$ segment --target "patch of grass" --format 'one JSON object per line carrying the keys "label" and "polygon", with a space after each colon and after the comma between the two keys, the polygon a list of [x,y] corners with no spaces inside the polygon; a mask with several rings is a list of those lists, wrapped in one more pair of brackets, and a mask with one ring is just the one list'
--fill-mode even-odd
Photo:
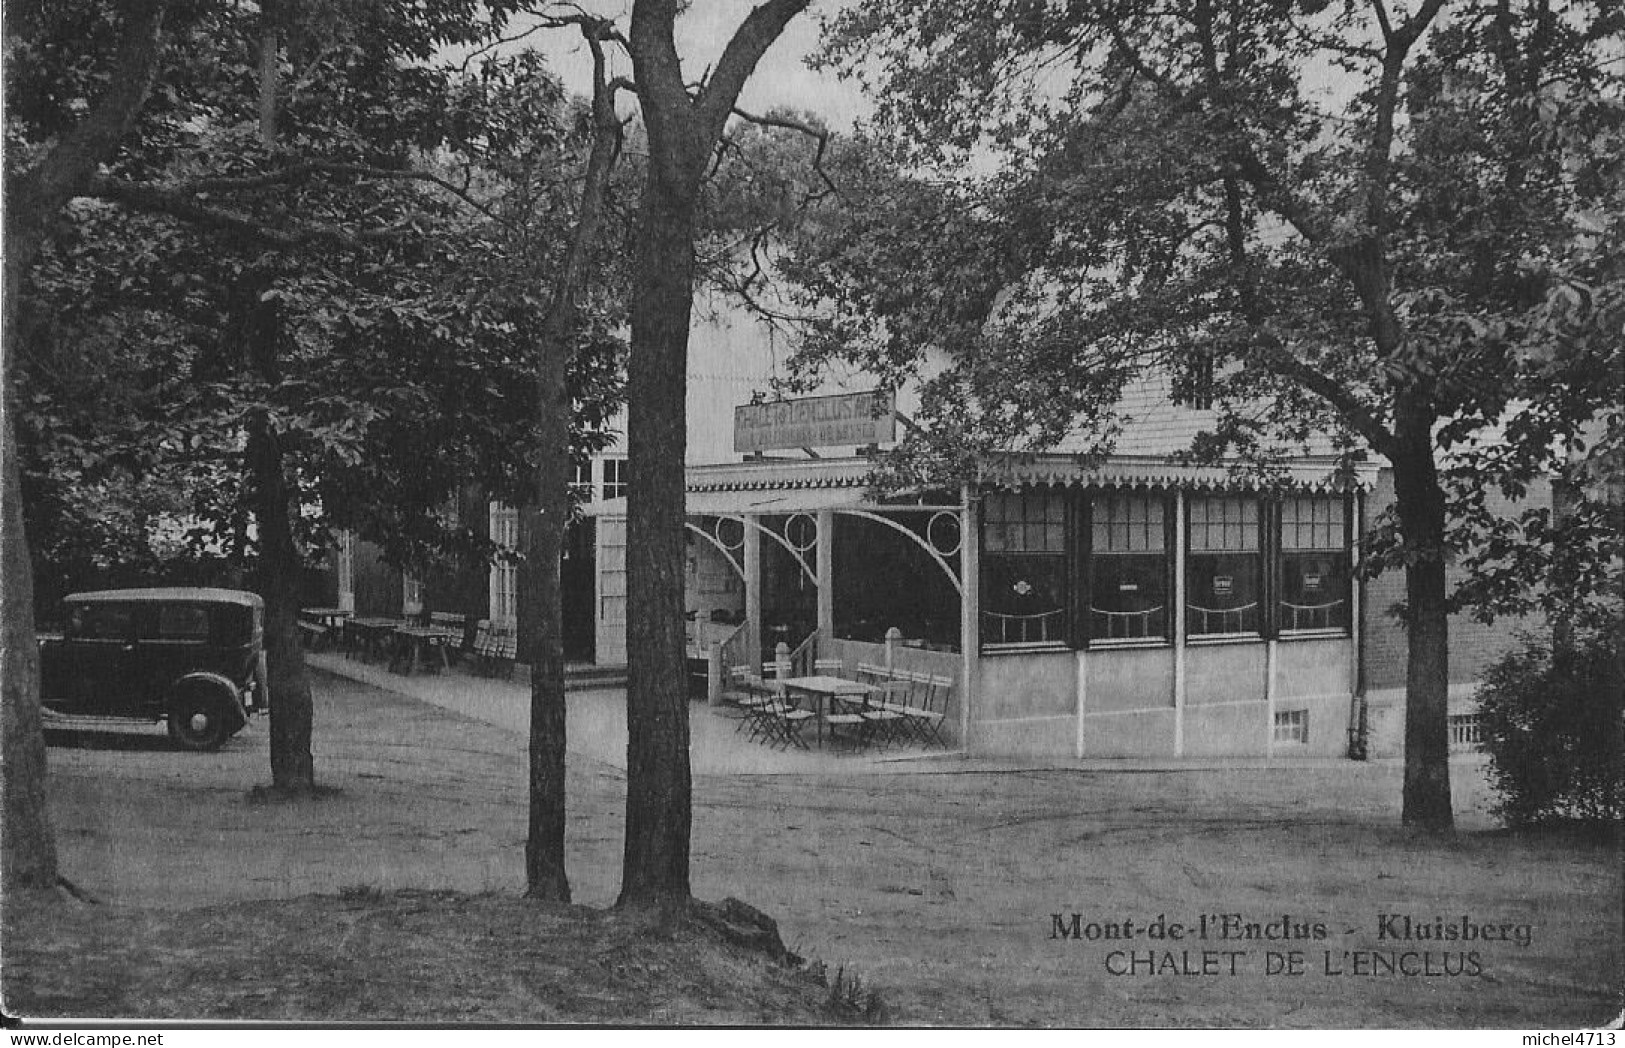
{"label": "patch of grass", "polygon": [[828,1018],[838,1022],[871,1025],[885,1025],[889,1020],[890,1010],[880,989],[866,984],[856,972],[848,973],[844,966],[838,966],[832,980],[829,976],[825,962],[815,960],[807,965],[808,976],[826,988],[823,1011]]}
{"label": "patch of grass", "polygon": [[841,972],[833,990],[755,950],[742,948],[711,929],[685,925],[661,929],[610,911],[526,900],[519,896],[416,890],[387,891],[357,883],[330,895],[244,903],[182,911],[78,905],[49,892],[25,901],[7,893],[3,993],[9,1012],[24,1018],[47,1019],[69,1015],[105,1019],[716,1025],[813,1025],[863,1021],[882,1012],[880,998]]}

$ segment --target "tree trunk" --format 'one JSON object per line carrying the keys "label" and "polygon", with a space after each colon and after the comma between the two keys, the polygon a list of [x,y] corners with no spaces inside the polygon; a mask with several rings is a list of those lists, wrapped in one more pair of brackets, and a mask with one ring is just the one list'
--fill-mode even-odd
{"label": "tree trunk", "polygon": [[1406,566],[1407,615],[1406,628],[1408,646],[1406,679],[1405,758],[1402,810],[1403,824],[1431,831],[1448,831],[1453,825],[1448,746],[1448,633],[1445,549],[1445,500],[1433,456],[1430,414],[1402,402],[1398,407],[1393,465],[1396,490],[1396,507],[1406,545],[1413,553]]}
{"label": "tree trunk", "polygon": [[671,185],[660,164],[652,164],[641,217],[628,375],[628,455],[629,481],[627,547],[628,605],[628,787],[622,888],[618,906],[667,910],[690,899],[689,850],[691,815],[691,781],[683,617],[686,420],[686,367],[694,266],[693,237],[695,190],[689,185]]}
{"label": "tree trunk", "polygon": [[[262,410],[250,417],[246,464],[258,546],[255,586],[265,603],[265,638],[269,699],[269,750],[273,788],[290,793],[308,792],[315,787],[311,746],[313,703],[298,623],[303,565],[292,528],[293,499],[287,480],[280,439],[268,414]],[[278,304],[261,298],[271,280],[249,278],[239,289],[235,309],[242,322],[227,331],[240,338],[245,365],[253,375],[272,387],[280,380],[279,345],[281,334]]]}
{"label": "tree trunk", "polygon": [[255,520],[259,542],[256,588],[265,602],[265,637],[269,698],[269,748],[273,788],[288,792],[307,792],[315,786],[311,745],[313,703],[298,625],[302,562],[297,551],[290,522],[290,501],[277,439],[264,417],[253,422],[248,451]]}
{"label": "tree trunk", "polygon": [[[265,639],[270,710],[269,749],[273,788],[290,793],[308,793],[315,788],[312,751],[313,703],[298,620],[303,562],[292,531],[293,506],[279,438],[268,415],[262,411],[251,422],[247,453],[258,542],[257,588],[266,605]],[[260,297],[271,283],[251,280],[244,307],[243,350],[254,374],[273,387],[280,379],[281,319],[277,303]],[[275,150],[279,35],[272,20],[274,4],[265,3],[259,48],[258,111],[261,142],[269,150]]]}
{"label": "tree trunk", "polygon": [[[0,681],[3,692],[0,727],[0,771],[4,796],[1,854],[4,862],[0,882],[6,889],[54,887],[58,876],[56,851],[46,803],[46,749],[43,738],[39,697],[39,664],[34,622],[32,571],[23,526],[19,472],[11,411],[6,409],[3,424],[3,574],[0,578],[0,625],[4,632],[4,666]],[[15,303],[9,258],[7,266],[8,330]],[[16,351],[8,331],[7,346]]]}
{"label": "tree trunk", "polygon": [[566,794],[566,715],[560,565],[568,507],[569,455],[569,411],[564,378],[567,343],[548,340],[544,346],[544,359],[538,371],[541,419],[539,428],[544,450],[539,470],[539,494],[535,514],[529,525],[522,570],[528,577],[535,628],[530,660],[531,678],[528,833],[525,854],[527,897],[563,902],[572,898],[565,868]]}
{"label": "tree trunk", "polygon": [[587,22],[580,27],[594,58],[593,137],[570,247],[556,282],[543,331],[543,353],[537,376],[540,440],[543,453],[538,475],[539,493],[532,535],[527,537],[525,573],[531,578],[536,629],[531,665],[532,676],[529,769],[529,829],[526,848],[527,897],[566,902],[571,898],[565,865],[567,709],[564,675],[561,567],[570,503],[572,405],[568,383],[568,369],[577,314],[576,300],[587,276],[589,255],[598,233],[611,172],[620,146],[621,128],[615,112],[601,40],[608,23]]}
{"label": "tree trunk", "polygon": [[635,267],[628,381],[628,518],[627,541],[628,745],[627,810],[622,889],[617,906],[671,913],[691,902],[689,869],[691,782],[684,631],[686,368],[695,260],[693,240],[696,203],[705,167],[744,86],[762,55],[809,0],[762,0],[739,25],[697,96],[691,96],[673,38],[679,0],[634,0],[628,41],[650,148]]}

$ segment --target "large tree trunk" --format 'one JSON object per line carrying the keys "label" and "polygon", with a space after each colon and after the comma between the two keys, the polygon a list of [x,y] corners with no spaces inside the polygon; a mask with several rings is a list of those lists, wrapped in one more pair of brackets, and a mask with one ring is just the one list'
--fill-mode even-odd
{"label": "large tree trunk", "polygon": [[1445,501],[1433,455],[1430,415],[1402,402],[1399,406],[1393,464],[1396,490],[1396,508],[1406,544],[1415,554],[1406,565],[1407,614],[1405,619],[1408,645],[1406,683],[1405,755],[1402,820],[1405,824],[1432,831],[1450,830],[1453,822],[1449,767],[1448,726],[1448,633],[1445,548]]}
{"label": "large tree trunk", "polygon": [[259,545],[256,588],[265,602],[265,636],[270,712],[269,749],[273,788],[290,793],[308,792],[315,786],[311,747],[313,703],[298,624],[302,561],[297,550],[290,522],[290,498],[277,439],[266,419],[255,420],[248,451]]}
{"label": "large tree trunk", "polygon": [[566,718],[560,565],[568,507],[569,455],[569,406],[565,392],[564,369],[567,343],[548,341],[539,373],[541,424],[539,428],[545,451],[539,470],[540,490],[535,517],[528,522],[523,570],[528,577],[535,628],[530,660],[531,680],[528,832],[525,853],[527,897],[568,903],[571,896],[565,865],[566,794],[565,789]]}
{"label": "large tree trunk", "polygon": [[162,52],[162,28],[167,5],[163,0],[131,0],[120,7],[125,20],[124,35],[106,90],[86,117],[29,170],[7,181],[5,220],[3,371],[0,376],[0,454],[3,485],[0,489],[0,666],[0,804],[5,822],[0,827],[0,883],[4,888],[53,886],[58,880],[57,858],[45,801],[46,756],[41,719],[37,639],[34,627],[32,566],[24,527],[13,411],[11,362],[16,354],[16,322],[23,283],[45,241],[48,227],[68,200],[81,191],[136,118],[150,90]]}
{"label": "large tree trunk", "polygon": [[527,538],[526,572],[531,580],[536,630],[531,660],[532,681],[529,774],[529,829],[526,848],[527,897],[567,902],[571,899],[565,864],[567,709],[564,674],[561,561],[568,522],[572,405],[567,377],[577,315],[577,299],[588,272],[588,260],[597,236],[612,169],[619,151],[621,130],[614,107],[601,40],[608,23],[586,22],[580,27],[594,58],[593,136],[571,245],[557,279],[543,331],[543,358],[538,369],[539,433],[543,454],[538,480],[540,487],[533,534]]}
{"label": "large tree trunk", "polygon": [[694,223],[697,198],[706,163],[745,84],[762,55],[809,0],[765,0],[751,10],[734,33],[703,88],[692,96],[674,43],[674,22],[682,5],[676,0],[635,0],[628,40],[650,147],[634,279],[628,390],[628,777],[623,879],[618,906],[672,913],[690,903],[691,779],[683,620],[687,354],[694,272]]}
{"label": "large tree trunk", "polygon": [[[3,857],[3,884],[5,888],[47,888],[55,885],[58,876],[57,859],[46,803],[46,750],[42,733],[37,642],[34,627],[32,571],[23,527],[19,473],[11,410],[6,409],[3,422],[4,528],[3,574],[0,578],[0,624],[3,628],[4,657],[0,685],[4,690],[0,726],[0,771],[3,775],[4,800],[1,853]],[[8,259],[7,296],[12,308],[10,266]]]}
{"label": "large tree trunk", "polygon": [[641,220],[628,377],[628,467],[630,471],[627,543],[628,603],[628,796],[620,906],[670,908],[690,899],[689,850],[691,815],[691,781],[683,617],[687,349],[692,301],[694,190],[671,185],[652,164]]}
{"label": "large tree trunk", "polygon": [[[308,792],[315,786],[311,748],[313,704],[298,621],[303,563],[292,528],[293,503],[280,438],[268,413],[261,409],[250,418],[245,463],[258,544],[255,588],[265,602],[265,641],[270,709],[269,751],[273,788],[290,793]],[[238,287],[234,310],[241,322],[228,329],[228,337],[237,336],[248,372],[272,387],[280,380],[281,322],[277,302],[262,297],[271,284],[269,277],[251,277]]]}
{"label": "large tree trunk", "polygon": [[[273,788],[288,793],[311,792],[315,786],[312,754],[313,702],[298,623],[303,563],[292,529],[293,498],[287,482],[281,442],[267,413],[260,412],[252,419],[247,452],[258,544],[257,589],[265,602],[265,639],[270,710],[269,750]],[[263,300],[258,281],[250,281],[243,329],[244,349],[253,374],[273,387],[280,379],[281,319],[277,302]],[[269,151],[277,147],[276,123],[279,64],[279,33],[274,22],[276,4],[264,3],[260,47],[258,109],[261,142]]]}

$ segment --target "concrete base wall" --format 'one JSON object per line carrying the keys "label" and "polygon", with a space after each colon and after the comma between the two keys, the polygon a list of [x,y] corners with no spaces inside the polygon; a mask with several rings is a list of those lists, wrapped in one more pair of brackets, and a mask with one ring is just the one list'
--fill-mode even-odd
{"label": "concrete base wall", "polygon": [[[1191,645],[1184,650],[1184,706],[1175,711],[1176,649],[1159,646],[983,655],[969,739],[971,752],[988,755],[1121,757],[1344,756],[1347,752],[1351,708],[1352,639],[1345,637],[1312,637],[1276,641],[1271,669],[1271,646],[1262,640]],[[1301,710],[1307,715],[1307,741],[1276,741],[1273,714]]]}
{"label": "concrete base wall", "polygon": [[1184,755],[1188,757],[1261,756],[1266,754],[1271,723],[1267,704],[1261,697],[1255,701],[1187,706],[1184,712]]}
{"label": "concrete base wall", "polygon": [[1074,715],[1005,720],[972,720],[966,750],[977,755],[1061,758],[1074,756],[1076,720]]}
{"label": "concrete base wall", "polygon": [[1083,728],[1083,757],[1171,757],[1175,755],[1175,710],[1165,709],[1118,713],[1085,714]]}

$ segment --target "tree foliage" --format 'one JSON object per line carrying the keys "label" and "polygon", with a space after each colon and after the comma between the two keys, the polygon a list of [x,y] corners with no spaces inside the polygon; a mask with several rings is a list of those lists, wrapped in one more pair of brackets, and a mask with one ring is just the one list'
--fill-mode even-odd
{"label": "tree foliage", "polygon": [[[533,55],[492,61],[469,73],[425,62],[441,44],[481,40],[491,27],[447,20],[387,22],[368,8],[341,26],[313,9],[286,43],[277,150],[266,150],[255,134],[257,82],[250,59],[259,24],[240,9],[210,7],[177,33],[199,47],[174,46],[158,95],[93,199],[81,199],[64,218],[26,292],[20,353],[31,513],[49,556],[58,530],[89,544],[86,514],[128,516],[162,492],[161,510],[207,521],[210,541],[239,559],[249,554],[241,433],[253,412],[269,412],[298,489],[305,546],[315,556],[336,527],[380,543],[395,562],[422,566],[439,554],[486,555],[468,531],[435,513],[461,485],[473,482],[515,502],[534,489],[538,330],[574,194],[569,179],[583,147],[575,107]],[[576,430],[583,451],[596,445],[619,403],[620,315],[613,278],[587,299],[572,335]],[[53,23],[63,43],[37,43],[13,63],[17,156],[71,117],[76,63],[59,61],[79,23]],[[254,307],[275,303],[281,319],[280,376],[273,382],[244,365],[241,326]]]}
{"label": "tree foliage", "polygon": [[1616,826],[1625,813],[1625,735],[1620,731],[1625,709],[1625,662],[1622,657],[1618,616],[1602,629],[1582,629],[1574,643],[1560,649],[1533,637],[1489,668],[1479,694],[1481,725],[1490,762],[1490,778],[1499,796],[1497,811],[1512,825],[1575,821],[1602,827]]}

